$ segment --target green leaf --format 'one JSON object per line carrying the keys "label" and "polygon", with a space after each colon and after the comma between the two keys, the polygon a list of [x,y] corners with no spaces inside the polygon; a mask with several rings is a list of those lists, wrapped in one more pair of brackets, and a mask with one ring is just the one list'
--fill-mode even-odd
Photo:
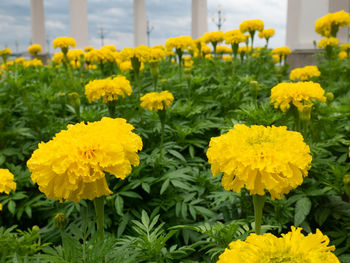
{"label": "green leaf", "polygon": [[160,195],[162,195],[168,187],[170,182],[169,178],[168,180],[167,178],[163,183],[160,190]]}
{"label": "green leaf", "polygon": [[115,206],[116,210],[119,215],[123,215],[123,210],[124,202],[123,198],[119,195],[118,194],[115,200]]}
{"label": "green leaf", "polygon": [[132,198],[137,198],[142,199],[142,197],[137,193],[130,191],[124,191],[119,193],[120,195]]}
{"label": "green leaf", "polygon": [[141,219],[143,225],[147,227],[149,226],[149,217],[146,211],[144,210],[142,210],[142,214]]}
{"label": "green leaf", "polygon": [[184,156],[177,151],[173,150],[168,150],[169,153],[175,157],[176,157],[184,162],[186,162],[186,159],[183,157]]}
{"label": "green leaf", "polygon": [[306,217],[310,212],[312,204],[310,199],[307,197],[303,197],[296,202],[295,210],[294,223],[295,226],[299,226],[305,219]]}
{"label": "green leaf", "polygon": [[10,200],[8,204],[8,208],[12,215],[13,214],[14,216],[16,208],[16,203],[12,200]]}
{"label": "green leaf", "polygon": [[142,185],[141,185],[143,190],[147,192],[148,193],[150,193],[150,185],[146,183],[142,183]]}

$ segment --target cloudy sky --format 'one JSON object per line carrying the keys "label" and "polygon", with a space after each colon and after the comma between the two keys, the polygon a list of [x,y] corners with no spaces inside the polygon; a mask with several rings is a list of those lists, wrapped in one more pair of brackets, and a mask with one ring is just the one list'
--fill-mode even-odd
{"label": "cloudy sky", "polygon": [[[217,13],[217,9],[220,5],[226,19],[221,30],[226,31],[238,28],[240,23],[246,19],[263,19],[266,28],[272,28],[276,29],[276,34],[270,41],[272,47],[285,45],[287,0],[208,0],[208,31],[216,31],[217,27],[212,19]],[[133,0],[87,0],[89,27],[89,43],[97,49],[102,45],[98,32],[101,27],[105,30],[105,44],[114,44],[119,49],[133,46]],[[153,28],[150,40],[151,45],[162,44],[170,37],[191,34],[191,0],[146,0],[146,14]],[[7,1],[1,0],[0,5],[0,48],[9,47],[15,52],[25,50],[30,43],[31,35],[30,4],[30,0],[15,0]],[[46,31],[47,38],[50,43],[50,52],[54,52],[51,46],[52,40],[60,36],[69,36],[69,0],[44,0]],[[265,43],[257,41],[257,46]]]}

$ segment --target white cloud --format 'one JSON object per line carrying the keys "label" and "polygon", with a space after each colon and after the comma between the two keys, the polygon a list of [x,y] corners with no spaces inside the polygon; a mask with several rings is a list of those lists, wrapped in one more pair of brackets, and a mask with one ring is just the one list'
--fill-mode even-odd
{"label": "white cloud", "polygon": [[54,30],[63,30],[67,29],[67,25],[66,25],[60,21],[46,20],[45,23],[46,29],[47,31]]}

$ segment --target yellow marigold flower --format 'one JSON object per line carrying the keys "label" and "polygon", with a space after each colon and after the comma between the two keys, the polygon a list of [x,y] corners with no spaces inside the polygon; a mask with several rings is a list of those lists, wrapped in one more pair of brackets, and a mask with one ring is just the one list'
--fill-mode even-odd
{"label": "yellow marigold flower", "polygon": [[34,44],[28,47],[28,53],[32,55],[36,55],[42,51],[42,48],[40,44]]}
{"label": "yellow marigold flower", "polygon": [[222,172],[223,173],[222,184],[225,190],[232,190],[238,193],[244,187],[250,191],[250,195],[265,195],[265,190],[270,192],[272,199],[281,199],[283,194],[287,193],[301,184],[304,176],[307,176],[310,165],[312,159],[309,147],[304,143],[302,135],[297,132],[287,130],[287,127],[267,127],[255,125],[248,127],[243,124],[237,124],[229,132],[218,137],[211,138],[207,154],[208,160],[211,165],[211,171],[214,176]]}
{"label": "yellow marigold flower", "polygon": [[11,190],[15,191],[16,189],[16,184],[14,181],[14,175],[7,169],[1,169],[0,167],[0,193],[4,193],[9,194]]}
{"label": "yellow marigold flower", "polygon": [[284,47],[279,47],[272,50],[271,53],[274,55],[278,55],[284,57],[285,57],[291,54],[291,50],[286,46],[282,46]]}
{"label": "yellow marigold flower", "polygon": [[68,59],[72,61],[79,61],[81,56],[84,56],[84,52],[80,49],[71,49],[73,50],[69,50],[67,54]]}
{"label": "yellow marigold flower", "polygon": [[318,46],[319,48],[323,48],[324,49],[328,46],[337,46],[339,44],[339,40],[337,38],[333,37],[329,38],[324,38],[319,41]]}
{"label": "yellow marigold flower", "polygon": [[206,43],[219,43],[223,41],[224,41],[224,35],[223,31],[219,30],[220,31],[212,32],[208,32],[203,35],[202,40]]}
{"label": "yellow marigold flower", "polygon": [[229,54],[232,53],[232,49],[226,46],[217,46],[216,48],[216,52],[220,54],[227,53]]}
{"label": "yellow marigold flower", "polygon": [[179,36],[181,37],[170,38],[166,41],[165,46],[168,50],[172,50],[174,49],[178,50],[183,51],[187,50],[192,46],[193,42],[192,38],[189,36]]}
{"label": "yellow marigold flower", "polygon": [[227,62],[231,62],[232,60],[232,56],[224,55],[222,58],[223,60]]}
{"label": "yellow marigold flower", "polygon": [[265,233],[264,235],[258,235],[254,233],[250,234],[245,241],[237,240],[230,243],[228,248],[220,255],[217,263],[275,263],[279,262],[288,263],[340,263],[337,257],[331,252],[335,250],[335,246],[329,246],[330,239],[318,229],[317,229],[315,234],[311,233],[305,236],[301,232],[302,228],[296,228],[292,225],[291,231],[286,234],[282,234],[282,237],[277,237],[269,233]]}
{"label": "yellow marigold flower", "polygon": [[350,14],[342,10],[334,13],[330,13],[316,20],[315,25],[315,32],[323,36],[327,37],[331,36],[335,37],[340,27],[350,26]]}
{"label": "yellow marigold flower", "polygon": [[142,149],[142,141],[140,137],[131,131],[135,128],[127,123],[125,119],[120,118],[114,119],[105,117],[100,121],[86,124],[82,122],[74,125],[68,125],[68,129],[57,133],[53,139],[46,143],[40,143],[37,150],[35,150],[27,163],[33,182],[39,184],[39,190],[44,193],[47,197],[52,199],[78,202],[82,199],[87,199],[91,200],[112,193],[107,184],[105,176],[105,172],[111,173],[117,178],[123,179],[130,173],[132,169],[131,165],[136,166],[139,164],[139,158],[137,152]]}
{"label": "yellow marigold flower", "polygon": [[247,36],[242,33],[239,29],[237,29],[229,31],[224,34],[225,43],[228,44],[238,44],[244,42],[246,42],[247,38]]}
{"label": "yellow marigold flower", "polygon": [[157,47],[155,48],[151,48],[150,51],[150,57],[149,62],[154,62],[159,61],[164,59],[166,54],[164,48],[162,49]]}
{"label": "yellow marigold flower", "polygon": [[1,69],[3,70],[10,69],[8,68],[14,65],[14,61],[10,61],[6,62],[6,63],[1,65]]}
{"label": "yellow marigold flower", "polygon": [[275,30],[271,28],[267,29],[263,29],[265,30],[259,32],[259,38],[265,38],[266,40],[272,37],[273,35],[274,37],[275,31]]}
{"label": "yellow marigold flower", "polygon": [[119,96],[125,97],[125,95],[129,95],[133,92],[129,81],[123,75],[119,75],[116,77],[90,81],[89,83],[85,85],[85,94],[90,103],[101,98],[102,97],[103,102],[106,103],[109,101],[117,100]]}
{"label": "yellow marigold flower", "polygon": [[243,33],[247,32],[262,31],[264,28],[264,24],[262,20],[258,19],[253,19],[255,20],[247,20],[243,21],[240,25],[240,31]]}
{"label": "yellow marigold flower", "polygon": [[350,52],[350,43],[344,43],[340,45],[341,50],[343,51]]}
{"label": "yellow marigold flower", "polygon": [[97,65],[93,64],[87,64],[86,67],[88,69],[97,69]]}
{"label": "yellow marigold flower", "polygon": [[190,59],[186,59],[185,61],[184,59],[184,66],[187,67],[192,67],[194,62],[192,62],[194,61]]}
{"label": "yellow marigold flower", "polygon": [[85,48],[84,46],[84,51],[87,52],[88,52],[94,49],[92,46],[86,46]]}
{"label": "yellow marigold flower", "polygon": [[273,61],[275,64],[280,62],[280,56],[278,55],[272,55]]}
{"label": "yellow marigold flower", "polygon": [[56,48],[61,48],[63,51],[63,49],[68,50],[69,47],[71,47],[75,48],[76,44],[76,42],[74,38],[70,37],[59,37],[54,40],[53,41],[53,46],[56,50]]}
{"label": "yellow marigold flower", "polygon": [[101,48],[103,48],[108,49],[113,52],[116,52],[117,50],[115,46],[113,45],[106,45]]}
{"label": "yellow marigold flower", "polygon": [[141,107],[145,108],[151,111],[157,112],[159,110],[165,110],[170,106],[171,106],[174,99],[173,94],[166,90],[165,91],[159,92],[152,92],[148,93],[140,98],[141,102]]}
{"label": "yellow marigold flower", "polygon": [[62,63],[63,59],[64,56],[62,52],[57,52],[59,53],[55,53],[52,58],[52,62],[59,64]]}
{"label": "yellow marigold flower", "polygon": [[210,46],[204,44],[203,46],[202,44],[201,51],[203,54],[207,54],[211,53],[211,49]]}
{"label": "yellow marigold flower", "polygon": [[23,66],[26,67],[32,67],[30,66],[37,67],[42,67],[43,65],[42,61],[39,59],[35,58],[32,60],[24,61]]}
{"label": "yellow marigold flower", "polygon": [[302,68],[297,68],[293,69],[290,73],[290,80],[295,81],[295,80],[306,81],[313,77],[319,77],[321,74],[317,66],[306,66]]}
{"label": "yellow marigold flower", "polygon": [[287,83],[280,83],[275,86],[271,89],[271,94],[270,98],[272,103],[273,103],[275,108],[279,108],[285,113],[290,107],[291,102],[295,106],[300,110],[302,110],[304,104],[310,104],[311,100],[314,99],[324,103],[326,102],[326,98],[324,95],[325,91],[322,88],[319,83],[315,83],[311,81],[307,82]]}
{"label": "yellow marigold flower", "polygon": [[0,50],[0,56],[7,55],[8,55],[12,54],[11,50],[9,48],[5,48],[5,49]]}
{"label": "yellow marigold flower", "polygon": [[250,53],[252,51],[252,47],[250,46],[246,47],[248,46],[243,46],[238,48],[238,53],[241,53],[239,54],[244,53],[245,54],[246,53]]}
{"label": "yellow marigold flower", "polygon": [[210,54],[207,54],[203,57],[206,59],[212,59],[213,55],[212,57],[212,54],[208,53]]}
{"label": "yellow marigold flower", "polygon": [[343,60],[348,57],[348,55],[346,51],[343,51],[339,52],[338,56],[339,60]]}
{"label": "yellow marigold flower", "polygon": [[151,48],[144,45],[141,45],[135,48],[124,48],[119,54],[119,56],[122,61],[131,60],[132,58],[136,58],[141,62],[148,62],[150,59],[150,53]]}
{"label": "yellow marigold flower", "polygon": [[16,58],[14,62],[17,64],[22,64],[26,61],[25,58],[21,57],[17,57],[19,58]]}

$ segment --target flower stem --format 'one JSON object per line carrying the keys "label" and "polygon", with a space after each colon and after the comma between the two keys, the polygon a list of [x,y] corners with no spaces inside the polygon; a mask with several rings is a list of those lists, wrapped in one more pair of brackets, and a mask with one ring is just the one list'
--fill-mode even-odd
{"label": "flower stem", "polygon": [[260,235],[261,231],[262,217],[263,213],[263,209],[266,198],[266,197],[264,194],[263,196],[259,195],[253,195],[254,214],[255,218],[255,233],[259,235]]}
{"label": "flower stem", "polygon": [[160,110],[162,111],[158,111],[159,119],[160,117],[161,127],[161,133],[160,150],[160,157],[159,159],[161,163],[163,156],[163,151],[164,135],[165,126],[166,116],[166,111],[164,110]]}
{"label": "flower stem", "polygon": [[93,202],[94,202],[94,206],[96,215],[96,222],[99,239],[101,242],[104,238],[104,196],[100,196],[102,197],[95,198]]}

